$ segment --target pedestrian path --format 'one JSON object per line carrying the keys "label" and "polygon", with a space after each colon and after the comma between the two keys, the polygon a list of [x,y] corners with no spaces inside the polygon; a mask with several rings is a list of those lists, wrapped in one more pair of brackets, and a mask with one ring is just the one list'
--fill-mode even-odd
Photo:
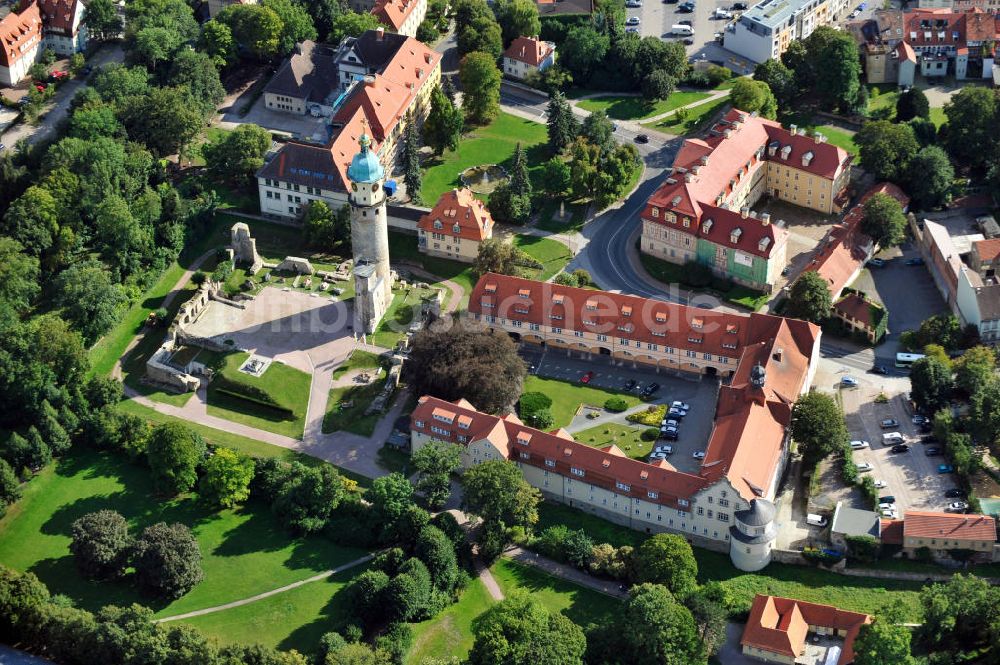
{"label": "pedestrian path", "polygon": [[253,603],[275,595],[283,593],[310,583],[325,579],[333,575],[358,566],[371,560],[374,555],[369,554],[337,567],[324,571],[313,576],[278,588],[243,599],[220,605],[162,618],[155,620],[154,623],[163,623],[181,620],[218,612]]}

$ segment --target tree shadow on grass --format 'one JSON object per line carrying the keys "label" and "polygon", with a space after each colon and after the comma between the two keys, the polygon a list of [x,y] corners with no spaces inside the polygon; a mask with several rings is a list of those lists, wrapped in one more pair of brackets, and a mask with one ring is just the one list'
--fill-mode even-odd
{"label": "tree shadow on grass", "polygon": [[[341,630],[355,621],[346,585],[331,597],[315,619],[294,629],[277,645],[280,650],[298,649],[302,653],[311,654],[316,652],[321,636],[328,632]],[[365,570],[365,567],[357,567],[313,584],[319,585],[344,584]]]}
{"label": "tree shadow on grass", "polygon": [[107,605],[127,606],[133,603],[144,605],[157,611],[169,604],[169,600],[151,598],[141,595],[135,586],[134,574],[129,574],[120,579],[99,581],[84,578],[77,568],[71,554],[56,558],[49,558],[38,561],[28,569],[47,585],[53,594],[63,594],[72,600],[75,606],[91,611],[96,611]]}
{"label": "tree shadow on grass", "polygon": [[544,592],[554,592],[569,598],[571,602],[561,613],[583,628],[591,624],[606,624],[620,608],[620,603],[614,599],[552,576],[544,572],[525,566],[512,564],[506,566],[506,574],[513,577],[519,590],[532,595]]}

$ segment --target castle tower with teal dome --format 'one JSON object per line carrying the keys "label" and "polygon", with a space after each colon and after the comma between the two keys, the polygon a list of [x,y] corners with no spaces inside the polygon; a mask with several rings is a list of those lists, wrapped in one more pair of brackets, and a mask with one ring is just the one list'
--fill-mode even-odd
{"label": "castle tower with teal dome", "polygon": [[392,281],[390,269],[386,201],[384,189],[385,171],[377,155],[371,148],[371,140],[364,132],[359,139],[360,151],[353,159],[346,173],[351,184],[350,201],[351,228],[354,268],[355,295],[354,300],[354,330],[359,333],[373,333],[379,324],[392,300]]}

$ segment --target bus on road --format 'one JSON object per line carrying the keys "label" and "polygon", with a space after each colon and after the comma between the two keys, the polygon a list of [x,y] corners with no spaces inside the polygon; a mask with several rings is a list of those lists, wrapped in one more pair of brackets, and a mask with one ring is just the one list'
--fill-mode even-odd
{"label": "bus on road", "polygon": [[925,355],[921,354],[901,353],[897,353],[896,356],[895,366],[898,368],[910,368],[914,362],[925,357]]}

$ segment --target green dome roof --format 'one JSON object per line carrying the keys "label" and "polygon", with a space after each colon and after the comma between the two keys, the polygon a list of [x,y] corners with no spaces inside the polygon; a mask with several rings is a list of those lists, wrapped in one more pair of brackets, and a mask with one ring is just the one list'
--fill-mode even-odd
{"label": "green dome roof", "polygon": [[347,173],[349,179],[356,183],[372,183],[384,179],[384,169],[377,155],[370,148],[371,140],[366,134],[362,134],[359,140],[361,150],[353,159]]}

